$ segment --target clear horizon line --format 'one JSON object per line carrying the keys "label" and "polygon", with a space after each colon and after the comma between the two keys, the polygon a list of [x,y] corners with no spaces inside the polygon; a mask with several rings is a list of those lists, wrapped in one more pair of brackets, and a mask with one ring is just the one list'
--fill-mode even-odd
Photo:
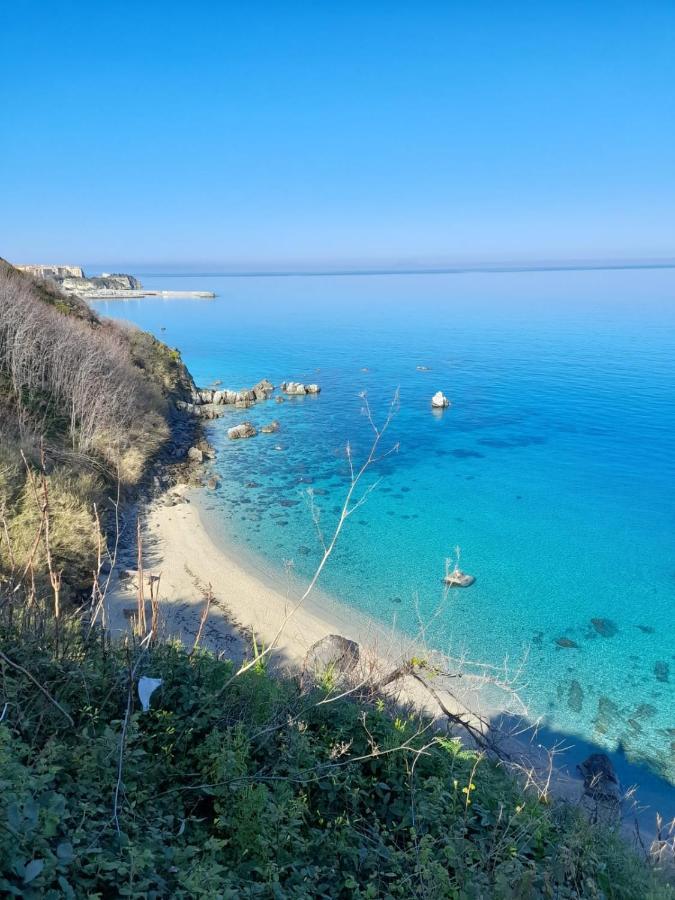
{"label": "clear horizon line", "polygon": [[[612,260],[583,260],[554,261],[535,263],[479,263],[438,265],[372,266],[322,266],[305,268],[280,266],[272,268],[250,267],[186,271],[161,272],[160,267],[148,267],[148,272],[139,267],[134,273],[146,277],[295,277],[401,275],[493,273],[508,273],[653,269],[675,269],[675,258],[660,259]],[[195,264],[183,263],[187,267]]]}

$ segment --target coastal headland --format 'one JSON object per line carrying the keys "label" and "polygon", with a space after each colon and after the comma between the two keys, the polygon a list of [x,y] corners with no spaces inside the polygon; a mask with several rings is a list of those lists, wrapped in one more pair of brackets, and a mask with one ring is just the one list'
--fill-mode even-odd
{"label": "coastal headland", "polygon": [[81,266],[61,265],[22,264],[14,267],[34,276],[51,281],[61,290],[86,300],[125,299],[138,299],[146,297],[210,299],[216,297],[213,291],[177,291],[145,289],[137,278],[128,274],[120,273],[103,273],[98,276],[87,277]]}

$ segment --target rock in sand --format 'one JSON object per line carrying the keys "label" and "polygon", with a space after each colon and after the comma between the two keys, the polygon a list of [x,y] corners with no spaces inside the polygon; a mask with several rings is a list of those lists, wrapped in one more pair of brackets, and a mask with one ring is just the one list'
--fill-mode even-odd
{"label": "rock in sand", "polygon": [[360,656],[359,644],[338,634],[330,634],[312,645],[307,652],[303,664],[302,678],[304,683],[306,678],[310,679],[329,671],[334,677],[344,676],[353,670],[358,663]]}

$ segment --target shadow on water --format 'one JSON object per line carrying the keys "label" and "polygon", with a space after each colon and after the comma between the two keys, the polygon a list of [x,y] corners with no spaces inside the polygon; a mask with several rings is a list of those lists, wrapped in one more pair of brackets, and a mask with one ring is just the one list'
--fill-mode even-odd
{"label": "shadow on water", "polygon": [[542,724],[522,735],[523,720],[510,715],[502,715],[493,719],[493,725],[508,734],[520,735],[513,739],[526,750],[531,749],[533,759],[539,767],[543,765],[549,751],[556,750],[555,766],[558,773],[572,787],[576,787],[579,798],[583,789],[583,779],[578,769],[579,764],[592,754],[605,754],[610,760],[618,778],[624,800],[622,806],[622,822],[631,829],[637,821],[642,838],[649,843],[656,835],[656,818],[659,814],[666,825],[675,819],[675,786],[643,763],[628,758],[622,746],[614,750],[574,734],[557,729],[548,724]]}

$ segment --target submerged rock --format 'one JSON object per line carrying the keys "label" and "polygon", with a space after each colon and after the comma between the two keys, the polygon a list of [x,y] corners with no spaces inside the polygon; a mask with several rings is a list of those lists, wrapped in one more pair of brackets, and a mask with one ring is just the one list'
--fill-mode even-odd
{"label": "submerged rock", "polygon": [[255,436],[258,433],[252,423],[248,422],[244,422],[227,430],[228,438],[233,440],[247,438]]}
{"label": "submerged rock", "polygon": [[604,618],[591,618],[591,624],[595,631],[603,637],[614,637],[618,632],[618,628],[615,623],[608,619]]}
{"label": "submerged rock", "polygon": [[634,713],[634,718],[639,719],[646,719],[651,718],[655,715],[657,711],[656,707],[651,704],[647,703],[641,703],[637,708]]}
{"label": "submerged rock", "polygon": [[654,666],[654,673],[657,681],[664,683],[667,683],[669,680],[669,666],[667,662],[663,661],[657,661]]}
{"label": "submerged rock", "polygon": [[272,421],[272,422],[261,427],[261,432],[266,434],[279,432],[280,428],[280,423],[276,420]]}
{"label": "submerged rock", "polygon": [[647,634],[651,634],[655,633],[655,629],[651,626],[647,625],[639,625],[637,626],[643,633]]}
{"label": "submerged rock", "polygon": [[446,408],[450,406],[450,402],[446,396],[439,390],[436,394],[434,394],[431,400],[431,404],[432,408]]}
{"label": "submerged rock", "polygon": [[570,684],[568,691],[568,707],[573,711],[579,713],[582,709],[584,698],[584,693],[583,689],[578,681],[574,679]]}
{"label": "submerged rock", "polygon": [[555,640],[555,642],[559,647],[567,649],[577,649],[579,645],[574,641],[566,637],[560,637]]}
{"label": "submerged rock", "polygon": [[598,710],[594,721],[595,729],[599,734],[605,734],[619,717],[619,708],[611,699],[603,695],[598,699]]}

